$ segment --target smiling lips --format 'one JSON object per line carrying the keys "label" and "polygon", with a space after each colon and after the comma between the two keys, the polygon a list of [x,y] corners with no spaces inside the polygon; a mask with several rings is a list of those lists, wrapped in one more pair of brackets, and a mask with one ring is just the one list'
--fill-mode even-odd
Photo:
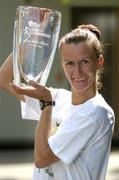
{"label": "smiling lips", "polygon": [[80,82],[79,83],[85,80],[85,78],[83,77],[81,78],[74,78],[72,79],[76,82]]}

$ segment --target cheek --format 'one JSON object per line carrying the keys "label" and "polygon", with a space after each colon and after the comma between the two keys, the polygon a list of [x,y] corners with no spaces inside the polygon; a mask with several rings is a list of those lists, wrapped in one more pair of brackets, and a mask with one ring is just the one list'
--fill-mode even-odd
{"label": "cheek", "polygon": [[97,74],[95,69],[93,69],[89,71],[89,78],[91,82],[96,80],[96,74]]}
{"label": "cheek", "polygon": [[66,77],[69,82],[70,82],[70,81],[71,77],[70,79],[72,72],[72,70],[68,68],[64,67],[63,68],[64,72]]}
{"label": "cheek", "polygon": [[95,65],[92,65],[88,66],[86,69],[85,67],[85,72],[89,74],[95,75],[97,71],[97,67]]}
{"label": "cheek", "polygon": [[62,66],[65,73],[66,74],[70,74],[71,72],[71,68],[65,67],[67,66]]}
{"label": "cheek", "polygon": [[65,74],[68,79],[69,79],[70,75],[71,75],[71,71],[70,70],[65,68],[64,71]]}

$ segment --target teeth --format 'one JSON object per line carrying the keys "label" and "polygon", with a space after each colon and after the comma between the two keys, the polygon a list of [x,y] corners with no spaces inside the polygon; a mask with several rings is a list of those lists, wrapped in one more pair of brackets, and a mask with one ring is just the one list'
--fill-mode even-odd
{"label": "teeth", "polygon": [[79,78],[81,79],[75,78],[76,81],[81,81],[85,79],[86,78]]}

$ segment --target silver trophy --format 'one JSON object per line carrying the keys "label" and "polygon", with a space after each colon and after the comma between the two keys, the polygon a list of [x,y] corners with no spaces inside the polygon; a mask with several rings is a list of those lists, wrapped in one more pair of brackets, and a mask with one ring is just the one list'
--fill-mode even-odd
{"label": "silver trophy", "polygon": [[28,84],[29,80],[33,80],[41,84],[41,85],[45,85],[47,81],[48,77],[53,61],[57,45],[59,34],[61,22],[61,13],[58,11],[45,8],[34,7],[30,6],[19,6],[16,11],[16,19],[14,25],[13,49],[13,65],[14,79],[14,83],[18,85],[24,84]]}

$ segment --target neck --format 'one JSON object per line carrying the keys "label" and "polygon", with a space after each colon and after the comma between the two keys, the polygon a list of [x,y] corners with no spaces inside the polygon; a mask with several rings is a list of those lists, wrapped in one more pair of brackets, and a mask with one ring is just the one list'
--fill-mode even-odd
{"label": "neck", "polygon": [[90,99],[96,95],[96,88],[95,87],[91,87],[86,90],[82,92],[77,91],[72,89],[72,104],[74,105],[78,105],[83,103]]}

